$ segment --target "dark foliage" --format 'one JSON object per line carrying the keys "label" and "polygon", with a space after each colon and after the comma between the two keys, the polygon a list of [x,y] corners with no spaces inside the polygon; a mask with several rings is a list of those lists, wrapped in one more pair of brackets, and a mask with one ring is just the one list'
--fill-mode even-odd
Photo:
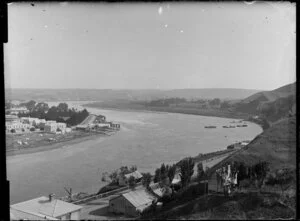
{"label": "dark foliage", "polygon": [[181,161],[180,161],[178,165],[179,165],[181,174],[180,173],[181,179],[181,181],[183,186],[187,186],[189,182],[190,184],[191,178],[192,174],[193,176],[194,170],[194,164],[195,164],[192,158],[190,157],[185,159]]}
{"label": "dark foliage", "polygon": [[[32,117],[49,120],[54,120],[54,121],[66,123],[68,126],[72,126],[80,124],[89,114],[89,112],[85,109],[81,111],[77,111],[73,108],[69,109],[67,104],[65,103],[61,103],[57,105],[59,106],[53,106],[49,109],[48,104],[44,103],[39,103],[35,106],[33,106],[34,102],[35,101],[31,101],[25,104],[25,106],[31,111],[28,113],[21,113],[17,116],[22,117]],[[66,121],[61,117],[69,117]]]}

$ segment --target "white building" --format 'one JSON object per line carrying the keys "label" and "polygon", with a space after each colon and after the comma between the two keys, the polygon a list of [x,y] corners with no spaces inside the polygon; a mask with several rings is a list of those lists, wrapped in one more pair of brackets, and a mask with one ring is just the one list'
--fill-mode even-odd
{"label": "white building", "polygon": [[82,207],[77,205],[60,200],[51,198],[52,196],[47,197],[44,196],[16,204],[10,206],[10,211],[11,219],[16,220],[26,220],[24,219],[31,220],[80,220],[80,214]]}
{"label": "white building", "polygon": [[17,132],[17,130],[28,129],[31,127],[29,124],[24,124],[20,122],[13,122],[11,123],[7,122],[5,126],[6,126],[6,130],[8,131],[12,131],[10,130],[15,129]]}
{"label": "white building", "polygon": [[21,117],[22,122],[25,123],[30,124],[30,125],[39,127],[42,123],[46,123],[46,120],[44,119],[35,118],[27,117]]}
{"label": "white building", "polygon": [[55,121],[53,122],[49,122],[47,121],[44,127],[44,131],[47,132],[52,133],[56,133],[58,128],[59,129],[60,129],[61,132],[64,133],[66,132],[66,124],[64,123],[56,123]]}
{"label": "white building", "polygon": [[10,114],[15,114],[16,115],[20,113],[27,113],[30,111],[25,107],[15,107],[17,108],[13,108],[9,109]]}

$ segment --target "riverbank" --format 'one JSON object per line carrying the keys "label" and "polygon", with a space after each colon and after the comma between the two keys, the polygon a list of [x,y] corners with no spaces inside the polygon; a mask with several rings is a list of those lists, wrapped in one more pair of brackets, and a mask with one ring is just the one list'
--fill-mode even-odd
{"label": "riverbank", "polygon": [[[10,148],[6,147],[6,156],[14,156],[24,154],[28,154],[46,151],[52,150],[75,144],[76,144],[89,140],[98,139],[96,138],[102,137],[104,138],[108,136],[108,135],[97,133],[89,133],[81,132],[80,135],[76,134],[78,136],[70,136],[56,142],[55,143],[51,142],[47,143],[44,143],[40,146],[36,146],[39,144],[37,143],[33,144],[35,145],[20,147],[12,147]],[[6,139],[15,139],[14,135],[6,135]],[[24,136],[26,135],[25,133]]]}
{"label": "riverbank", "polygon": [[[191,108],[169,107],[146,107],[141,105],[135,104],[134,104],[130,106],[129,103],[114,104],[108,104],[104,102],[92,102],[94,103],[90,103],[82,105],[82,106],[91,108],[95,108],[107,110],[124,111],[134,112],[136,111],[148,113],[178,113],[182,114],[195,115],[211,117],[215,117],[226,118],[242,120],[248,120],[250,116],[247,114],[221,110],[215,109],[195,109]],[[261,126],[261,125],[256,122],[252,121],[252,122],[257,124]]]}
{"label": "riverbank", "polygon": [[168,107],[154,107],[148,108],[141,105],[133,105],[132,107],[128,107],[128,106],[127,102],[125,106],[123,106],[123,104],[118,105],[118,104],[112,106],[107,104],[103,102],[92,102],[94,103],[90,103],[82,105],[82,106],[86,107],[95,108],[106,110],[121,111],[134,112],[139,111],[137,112],[152,113],[175,113],[191,115],[196,115],[210,117],[214,117],[227,118],[248,121],[254,123],[258,125],[264,130],[268,129],[270,125],[269,124],[266,120],[258,120],[253,118],[248,114],[232,112],[224,111],[220,111],[216,109],[191,109]]}

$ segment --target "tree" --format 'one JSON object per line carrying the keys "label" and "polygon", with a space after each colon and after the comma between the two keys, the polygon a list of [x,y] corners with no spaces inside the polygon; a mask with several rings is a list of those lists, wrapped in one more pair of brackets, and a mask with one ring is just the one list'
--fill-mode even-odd
{"label": "tree", "polygon": [[135,172],[137,170],[137,166],[136,165],[132,165],[134,166],[130,166],[132,167],[128,170],[131,172]]}
{"label": "tree", "polygon": [[61,112],[67,112],[68,110],[68,104],[64,103],[59,103],[59,105],[57,107],[58,111]]}
{"label": "tree", "polygon": [[187,186],[188,182],[189,183],[194,172],[194,164],[195,164],[192,158],[190,157],[179,162],[179,165],[181,173],[180,176],[181,176],[181,180],[183,187]]}
{"label": "tree", "polygon": [[113,171],[110,175],[109,173],[109,178],[111,179],[112,183],[117,183],[118,181],[118,175],[117,171]]}
{"label": "tree", "polygon": [[132,176],[130,176],[128,180],[128,185],[130,189],[134,189],[136,184],[135,178]]}
{"label": "tree", "polygon": [[167,169],[169,169],[165,166],[164,162],[161,166],[160,171],[160,181],[164,180],[167,176]]}
{"label": "tree", "polygon": [[261,188],[261,187],[263,184],[267,174],[270,169],[269,168],[269,163],[265,161],[263,161],[256,164],[251,168],[252,178],[255,182],[257,187]]}
{"label": "tree", "polygon": [[171,183],[175,175],[176,171],[176,165],[174,164],[168,168],[167,174],[169,178],[169,179]]}
{"label": "tree", "polygon": [[205,176],[205,171],[204,171],[202,162],[201,162],[197,164],[197,175],[198,181],[204,180],[203,179]]}
{"label": "tree", "polygon": [[153,179],[154,183],[155,183],[159,182],[161,180],[160,173],[160,168],[158,168],[155,170],[154,181]]}
{"label": "tree", "polygon": [[57,132],[61,132],[62,130],[59,128],[56,129]]}
{"label": "tree", "polygon": [[142,185],[147,188],[149,188],[150,182],[151,184],[151,179],[152,177],[150,173],[142,173],[143,176],[142,181]]}
{"label": "tree", "polygon": [[20,106],[25,106],[29,111],[33,111],[35,107],[36,102],[34,100],[30,100],[30,101],[25,103],[21,103]]}
{"label": "tree", "polygon": [[37,103],[34,110],[38,112],[42,112],[43,113],[48,111],[49,109],[49,105],[47,103],[41,102],[39,103]]}
{"label": "tree", "polygon": [[219,98],[215,98],[215,99],[209,101],[209,104],[213,106],[218,105],[220,105],[221,102]]}
{"label": "tree", "polygon": [[230,105],[228,101],[223,101],[220,106],[221,109],[226,109],[230,107]]}
{"label": "tree", "polygon": [[16,130],[15,129],[11,129],[10,132],[12,133],[16,133]]}
{"label": "tree", "polygon": [[33,126],[31,129],[30,127],[30,131],[33,131],[31,132],[35,131],[35,129]]}
{"label": "tree", "polygon": [[121,166],[120,169],[120,174],[124,175],[130,173],[130,171],[127,166]]}

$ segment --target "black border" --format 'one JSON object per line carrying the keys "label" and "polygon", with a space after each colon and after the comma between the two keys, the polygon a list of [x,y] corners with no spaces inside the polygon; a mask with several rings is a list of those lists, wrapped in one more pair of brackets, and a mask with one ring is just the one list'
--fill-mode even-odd
{"label": "black border", "polygon": [[[0,151],[0,194],[1,204],[0,221],[5,220],[9,220],[9,181],[7,180],[6,165],[6,152],[4,147],[6,146],[5,135],[5,101],[4,60],[4,43],[8,43],[8,18],[7,3],[20,2],[36,3],[47,2],[52,2],[50,1],[31,1],[27,0],[23,1],[19,0],[2,0],[0,3],[0,27],[1,49],[1,55],[0,60],[2,60],[0,67],[1,69],[1,77],[0,81],[2,82],[2,91],[1,101],[3,105],[1,109],[1,128],[1,132],[3,136],[1,140]],[[296,219],[300,219],[300,212],[298,209],[300,206],[300,155],[300,144],[299,140],[300,136],[300,127],[298,118],[299,114],[298,105],[300,102],[300,96],[299,98],[300,91],[298,82],[296,79],[296,92],[297,100],[296,113],[296,121],[297,125],[296,130],[296,157],[297,161],[296,168],[297,173],[296,176],[297,180],[296,209],[297,207],[296,215]],[[67,0],[67,2],[104,2],[108,3],[129,2],[190,2],[198,2],[200,1],[192,0],[187,1],[173,0],[168,1],[148,0],[141,1],[133,0],[129,1],[115,0],[100,1],[92,0],[88,1],[72,0]],[[296,4],[296,27],[298,26],[299,16],[297,16],[298,8],[298,4]],[[296,60],[298,60],[298,49],[299,45],[296,40]],[[296,66],[296,70],[297,80],[299,75],[297,65]],[[295,2],[294,0],[289,2]]]}

